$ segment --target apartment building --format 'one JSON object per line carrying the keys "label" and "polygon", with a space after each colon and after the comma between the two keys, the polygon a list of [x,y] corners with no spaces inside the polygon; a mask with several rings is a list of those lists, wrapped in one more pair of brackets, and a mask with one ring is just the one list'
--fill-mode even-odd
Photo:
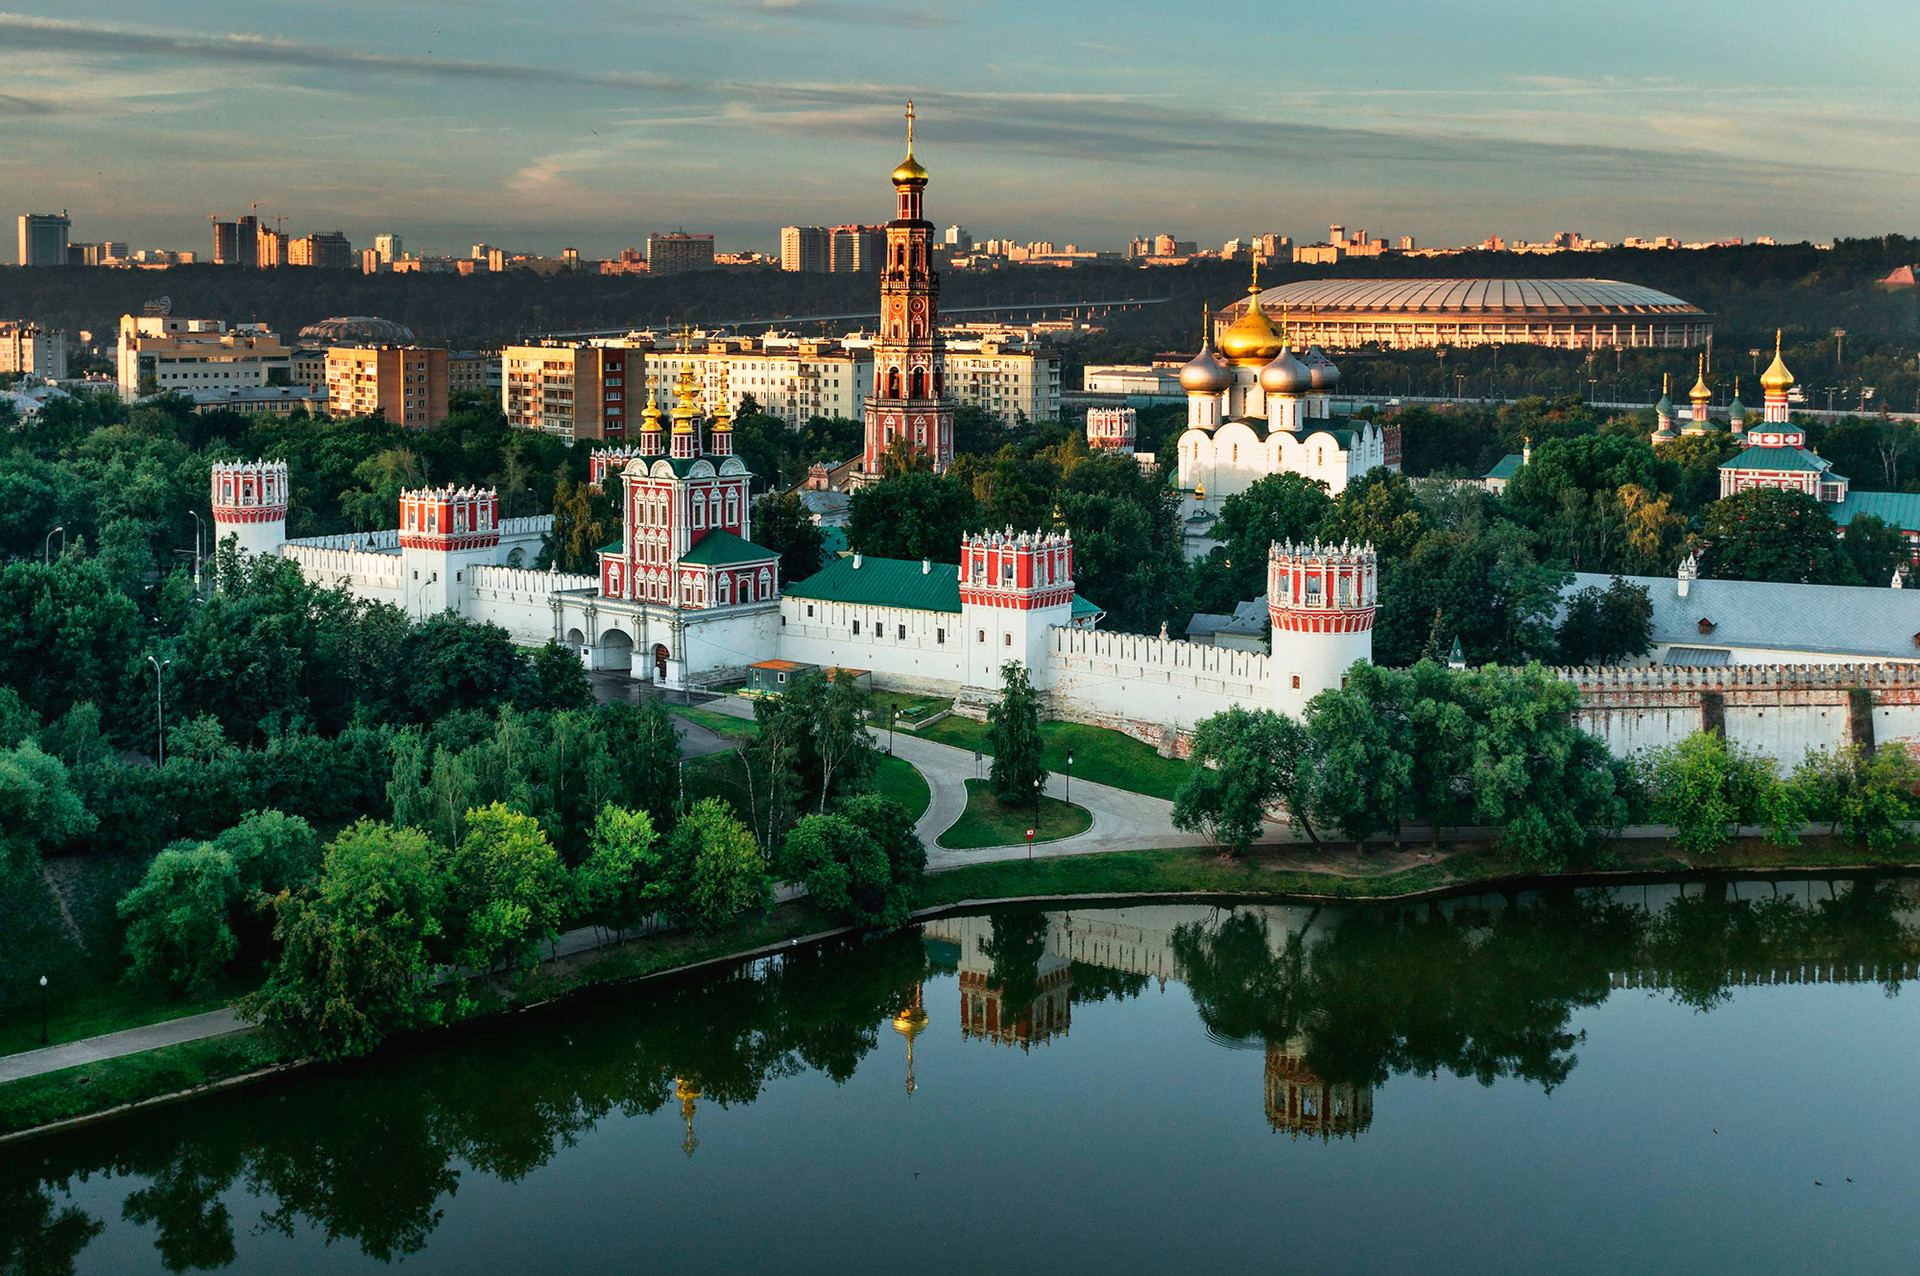
{"label": "apartment building", "polygon": [[875,225],[844,225],[832,228],[828,233],[829,251],[829,268],[832,273],[874,272],[880,270],[886,254],[886,235],[884,227]]}
{"label": "apartment building", "polygon": [[677,231],[665,234],[655,233],[648,235],[646,260],[649,274],[657,276],[714,267],[714,240],[712,234],[693,234]]}
{"label": "apartment building", "polygon": [[67,341],[64,333],[29,321],[0,321],[0,373],[26,373],[57,381],[67,378]]}
{"label": "apartment building", "polygon": [[68,264],[68,248],[71,222],[64,212],[60,214],[23,214],[18,217],[18,264],[24,267],[60,266]]}
{"label": "apartment building", "polygon": [[448,393],[450,397],[463,394],[487,395],[498,393],[502,385],[500,356],[487,351],[448,351]]}
{"label": "apartment building", "polygon": [[383,414],[387,419],[420,429],[439,425],[448,412],[448,352],[442,348],[385,345],[360,347],[331,347],[326,356],[326,386],[330,412],[336,416]]}
{"label": "apartment building", "polygon": [[276,334],[261,324],[242,324],[229,328],[225,321],[174,316],[138,316],[122,315],[118,335],[117,371],[120,393],[130,401],[146,394],[213,388],[243,388],[289,384],[292,379],[291,352]]}
{"label": "apartment building", "polygon": [[1060,412],[1060,355],[1052,347],[1023,340],[985,336],[975,339],[947,339],[945,345],[945,380],[947,395],[956,405],[970,405],[992,414],[1007,425],[1017,424],[1022,417],[1029,422],[1056,420]]}
{"label": "apartment building", "polygon": [[707,341],[698,349],[646,348],[642,375],[647,395],[664,406],[672,402],[672,388],[683,367],[691,371],[700,393],[701,411],[711,414],[723,401],[735,414],[748,396],[763,410],[797,425],[817,416],[857,419],[862,416],[864,399],[872,392],[873,361],[870,348],[856,350],[839,341],[774,335],[764,338],[735,338]]}
{"label": "apartment building", "polygon": [[781,230],[781,269],[788,272],[827,273],[831,268],[831,244],[829,230],[818,226],[788,226]]}
{"label": "apartment building", "polygon": [[627,402],[629,372],[643,367],[646,351],[621,345],[565,344],[507,346],[499,357],[501,406],[511,426],[553,434],[566,440],[625,441],[629,416]]}
{"label": "apartment building", "polygon": [[349,242],[341,232],[313,233],[292,240],[287,246],[287,265],[335,269],[351,269],[358,265]]}

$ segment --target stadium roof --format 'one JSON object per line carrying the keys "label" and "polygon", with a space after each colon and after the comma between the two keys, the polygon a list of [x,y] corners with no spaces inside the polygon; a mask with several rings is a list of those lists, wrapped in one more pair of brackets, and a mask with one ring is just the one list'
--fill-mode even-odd
{"label": "stadium roof", "polygon": [[[1703,315],[1702,311],[1683,299],[1639,285],[1604,279],[1518,279],[1446,278],[1438,279],[1325,279],[1302,281],[1264,290],[1259,299],[1270,316],[1285,309],[1304,313],[1359,312],[1387,315],[1471,314],[1528,316],[1597,315],[1628,317]],[[1220,312],[1225,319],[1245,306],[1243,302]]]}

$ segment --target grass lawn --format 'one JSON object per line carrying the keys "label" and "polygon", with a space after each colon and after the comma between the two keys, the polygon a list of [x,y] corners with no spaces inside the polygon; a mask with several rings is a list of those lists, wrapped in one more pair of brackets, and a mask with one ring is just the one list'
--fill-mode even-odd
{"label": "grass lawn", "polygon": [[[686,799],[689,805],[705,797],[720,797],[729,802],[743,821],[748,820],[749,806],[743,763],[737,753],[724,753],[688,760],[685,764]],[[874,791],[905,806],[911,818],[917,821],[930,804],[930,790],[924,778],[906,760],[881,753],[875,775]]]}
{"label": "grass lawn", "polygon": [[753,735],[757,730],[757,723],[751,718],[741,718],[698,706],[678,706],[670,709],[671,714],[708,728],[718,734],[732,738],[742,738]]}
{"label": "grass lawn", "polygon": [[0,1085],[0,1133],[8,1133],[172,1094],[253,1071],[283,1060],[281,1053],[266,1033],[251,1030],[98,1062]]}
{"label": "grass lawn", "polygon": [[[951,849],[967,849],[1024,844],[1027,830],[1034,827],[1034,807],[1025,801],[1004,808],[985,781],[968,779],[968,802],[965,812],[957,823],[938,838],[938,845]],[[1035,843],[1050,842],[1085,832],[1091,826],[1091,814],[1086,810],[1051,797],[1043,798]]]}
{"label": "grass lawn", "polygon": [[898,724],[904,726],[951,709],[952,699],[901,691],[877,691],[870,695],[870,705],[874,712],[874,721],[884,730],[887,710],[890,706],[899,712]]}
{"label": "grass lawn", "polygon": [[[1041,724],[1047,768],[1064,773],[1067,769],[1067,752],[1073,752],[1072,778],[1083,779],[1171,801],[1192,769],[1189,761],[1161,757],[1155,749],[1118,731],[1066,722],[1048,721]],[[922,737],[988,754],[992,754],[988,724],[952,715],[918,733]]]}

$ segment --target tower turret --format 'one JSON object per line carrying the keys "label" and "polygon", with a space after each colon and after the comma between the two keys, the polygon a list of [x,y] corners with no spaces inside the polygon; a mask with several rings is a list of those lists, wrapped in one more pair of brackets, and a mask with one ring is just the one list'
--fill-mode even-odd
{"label": "tower turret", "polygon": [[881,273],[880,330],[873,347],[873,391],[863,404],[864,425],[863,470],[868,480],[879,478],[888,451],[902,441],[911,452],[928,457],[937,472],[944,472],[953,459],[953,406],[946,398],[944,342],[938,323],[939,276],[933,269],[933,225],[923,217],[923,195],[930,177],[913,153],[914,108],[907,103],[907,156],[891,175],[897,198],[897,217],[885,226],[886,256]]}
{"label": "tower turret", "polygon": [[959,573],[963,636],[968,641],[968,686],[998,689],[1000,665],[1011,659],[1023,663],[1038,686],[1047,667],[1046,657],[1047,629],[1070,623],[1074,599],[1073,552],[1070,533],[1016,533],[1010,527],[1002,532],[974,534],[963,539]]}
{"label": "tower turret", "polygon": [[1223,419],[1223,397],[1233,382],[1232,373],[1213,353],[1210,311],[1203,307],[1202,350],[1182,367],[1178,375],[1179,381],[1188,398],[1188,428],[1211,430],[1217,427]]}
{"label": "tower turret", "polygon": [[275,555],[286,539],[286,522],[290,492],[287,463],[283,460],[247,462],[216,462],[211,466],[210,488],[216,545],[231,535],[237,538],[238,549],[246,554]]}
{"label": "tower turret", "polygon": [[733,454],[732,433],[732,418],[724,398],[713,415],[708,443],[707,454],[716,457],[728,456]]}
{"label": "tower turret", "polygon": [[1709,413],[1712,391],[1705,378],[1705,357],[1703,353],[1699,358],[1697,379],[1689,394],[1691,405],[1690,417],[1682,432],[1689,435],[1701,435],[1709,432],[1713,429]]}
{"label": "tower turret", "polygon": [[683,367],[674,385],[674,403],[672,415],[671,457],[678,459],[691,459],[700,456],[698,389],[690,368]]}
{"label": "tower turret", "polygon": [[1111,451],[1121,455],[1133,455],[1135,451],[1137,420],[1137,411],[1133,408],[1090,408],[1087,415],[1087,441],[1091,451]]}
{"label": "tower turret", "polygon": [[1297,717],[1316,693],[1343,685],[1347,670],[1357,661],[1371,661],[1371,635],[1378,590],[1378,560],[1372,545],[1288,542],[1269,546],[1268,599],[1273,635],[1270,663],[1275,708]]}
{"label": "tower turret", "polygon": [[409,489],[401,493],[399,538],[402,549],[403,591],[406,609],[411,615],[424,616],[457,607],[465,592],[467,569],[474,564],[492,563],[500,540],[497,490],[450,486],[436,489]]}
{"label": "tower turret", "polygon": [[643,420],[639,440],[639,455],[650,458],[661,456],[665,451],[663,414],[658,404],[650,395],[643,413]]}
{"label": "tower turret", "polygon": [[610,472],[616,474],[622,473],[631,462],[641,458],[643,454],[636,448],[621,446],[594,449],[590,455],[589,485],[605,493],[606,489],[605,476]]}

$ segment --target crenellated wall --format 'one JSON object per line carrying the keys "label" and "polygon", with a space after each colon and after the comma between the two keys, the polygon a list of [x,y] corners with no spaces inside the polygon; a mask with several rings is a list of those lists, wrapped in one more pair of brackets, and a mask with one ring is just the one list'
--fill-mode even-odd
{"label": "crenellated wall", "polygon": [[508,631],[516,642],[539,645],[556,636],[552,603],[555,594],[567,591],[596,591],[598,582],[593,576],[476,564],[465,569],[467,573],[464,614],[474,621],[495,623]]}
{"label": "crenellated wall", "polygon": [[295,562],[307,579],[328,588],[345,587],[357,597],[364,597],[403,606],[403,560],[398,554],[325,547],[308,543],[287,543],[278,547],[281,556]]}
{"label": "crenellated wall", "polygon": [[288,543],[297,546],[347,550],[398,551],[400,545],[398,529],[381,529],[372,531],[299,538]]}
{"label": "crenellated wall", "polygon": [[1559,668],[1552,672],[1580,690],[1579,722],[1621,755],[1668,746],[1703,728],[1720,727],[1729,740],[1791,768],[1811,749],[1839,749],[1851,743],[1920,742],[1920,668],[1903,664],[1857,664],[1853,665],[1740,665],[1710,668],[1660,666],[1641,668]]}
{"label": "crenellated wall", "polygon": [[1200,721],[1231,706],[1266,707],[1271,703],[1270,658],[1264,654],[1133,634],[1057,627],[1050,628],[1047,667],[1037,681],[1050,692],[1053,712],[1061,718],[1120,729],[1172,752],[1183,751],[1182,736]]}

